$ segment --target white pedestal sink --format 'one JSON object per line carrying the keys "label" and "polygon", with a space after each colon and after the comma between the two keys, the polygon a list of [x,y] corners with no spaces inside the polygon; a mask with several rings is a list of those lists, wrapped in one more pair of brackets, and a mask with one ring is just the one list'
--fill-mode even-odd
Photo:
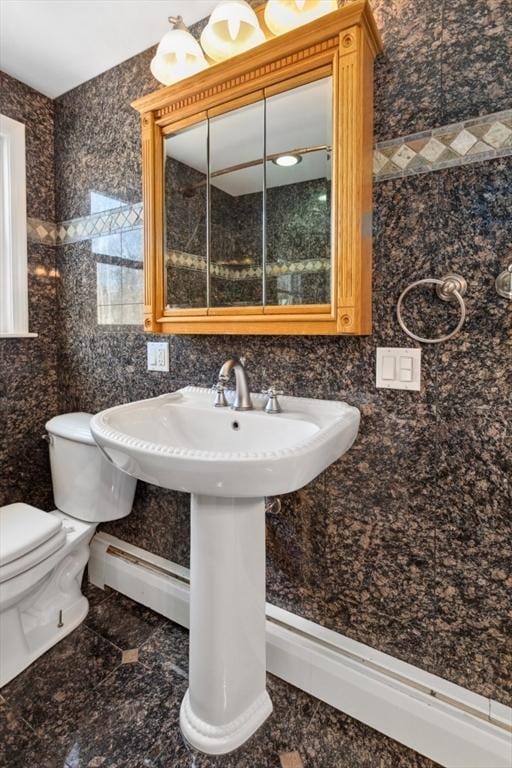
{"label": "white pedestal sink", "polygon": [[252,395],[256,410],[240,412],[214,408],[211,390],[189,387],[171,394],[108,409],[94,417],[91,424],[93,435],[109,460],[130,475],[159,486],[191,493],[191,581],[189,687],[181,706],[180,723],[184,735],[195,748],[210,754],[222,754],[236,749],[252,735],[273,710],[265,685],[265,516],[264,497],[291,492],[307,484],[351,447],[359,428],[359,411],[345,403],[288,397],[281,398],[282,414],[267,414],[263,412],[264,397]]}

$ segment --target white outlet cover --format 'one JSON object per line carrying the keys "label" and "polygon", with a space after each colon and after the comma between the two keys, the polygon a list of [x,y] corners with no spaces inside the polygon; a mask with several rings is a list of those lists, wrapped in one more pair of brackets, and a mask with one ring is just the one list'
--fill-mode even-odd
{"label": "white outlet cover", "polygon": [[147,342],[147,370],[152,371],[169,372],[169,342]]}
{"label": "white outlet cover", "polygon": [[421,348],[377,348],[376,365],[376,384],[377,388],[399,389],[404,390],[419,391],[421,387]]}

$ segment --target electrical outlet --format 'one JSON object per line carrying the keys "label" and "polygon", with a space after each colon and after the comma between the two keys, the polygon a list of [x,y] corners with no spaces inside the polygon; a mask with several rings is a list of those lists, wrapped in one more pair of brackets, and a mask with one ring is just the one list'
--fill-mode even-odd
{"label": "electrical outlet", "polygon": [[147,370],[152,371],[169,372],[169,346],[168,342],[147,342]]}

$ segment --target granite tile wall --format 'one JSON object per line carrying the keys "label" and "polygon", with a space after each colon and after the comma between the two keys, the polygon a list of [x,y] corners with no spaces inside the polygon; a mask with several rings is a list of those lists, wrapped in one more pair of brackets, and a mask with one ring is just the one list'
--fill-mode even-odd
{"label": "granite tile wall", "polygon": [[[49,508],[52,503],[51,488],[46,445],[41,438],[46,420],[57,414],[57,382],[56,371],[57,337],[55,250],[51,246],[29,242],[28,249],[30,331],[39,333],[37,338],[13,339],[0,339],[0,505],[21,501]],[[55,217],[53,136],[54,130],[54,106],[53,101],[0,71],[0,113],[25,124],[26,131],[27,213],[29,217],[52,221]]]}
{"label": "granite tile wall", "polygon": [[[374,334],[368,338],[170,337],[171,373],[147,373],[144,348],[150,338],[135,327],[113,333],[95,325],[95,265],[89,241],[59,247],[59,408],[95,411],[113,404],[162,393],[189,384],[212,385],[222,362],[233,352],[245,355],[254,390],[273,383],[291,394],[347,400],[362,409],[361,433],[352,451],[306,488],[284,497],[282,513],[267,517],[268,595],[269,601],[502,702],[512,704],[510,647],[507,643],[507,547],[510,540],[510,417],[512,402],[511,306],[494,292],[493,278],[507,264],[512,233],[512,157],[384,181],[375,186]],[[375,12],[387,49],[376,65],[376,138],[391,138],[510,107],[510,82],[507,76],[509,38],[499,33],[512,25],[512,5],[500,0],[424,3],[419,0],[375,0]],[[138,120],[128,102],[156,87],[149,74],[149,50],[61,97],[56,104],[57,219],[86,215],[92,189],[130,202],[141,199]],[[394,319],[398,292],[416,278],[445,273],[449,268],[462,272],[468,280],[468,320],[460,336],[438,347],[423,347],[423,385],[420,393],[378,390],[374,386],[375,347],[411,344]],[[148,550],[186,565],[188,561],[188,496],[139,484],[133,514],[105,529]],[[427,289],[414,295],[406,308],[408,321],[421,333],[442,332],[455,318]]]}

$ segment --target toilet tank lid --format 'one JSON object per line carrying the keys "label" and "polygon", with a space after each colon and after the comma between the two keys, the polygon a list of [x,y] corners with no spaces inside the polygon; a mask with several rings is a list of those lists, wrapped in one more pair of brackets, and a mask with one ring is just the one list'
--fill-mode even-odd
{"label": "toilet tank lid", "polygon": [[55,416],[46,423],[45,428],[50,434],[78,442],[92,445],[96,445],[90,429],[90,422],[92,414],[81,412],[75,412]]}

